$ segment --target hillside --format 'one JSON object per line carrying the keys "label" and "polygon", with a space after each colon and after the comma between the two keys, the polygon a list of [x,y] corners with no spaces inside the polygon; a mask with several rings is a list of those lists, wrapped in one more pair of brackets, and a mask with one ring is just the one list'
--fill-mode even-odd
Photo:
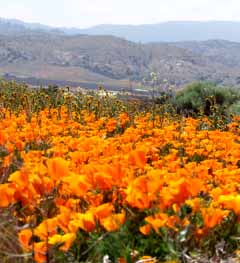
{"label": "hillside", "polygon": [[[39,25],[33,24],[31,29],[26,27],[20,22],[15,26],[16,22],[9,23],[8,30],[1,31],[1,19],[0,22],[0,31],[2,34],[0,37],[0,76],[14,77],[26,79],[33,78],[39,80],[44,80],[63,81],[67,81],[86,85],[94,85],[103,84],[107,87],[113,87],[126,88],[131,85],[135,86],[145,78],[149,78],[151,71],[157,72],[160,81],[167,79],[169,83],[178,87],[190,82],[198,80],[212,81],[222,85],[240,85],[240,43],[221,40],[195,41],[141,44],[110,36],[99,36],[77,35],[68,36],[57,31],[48,31],[52,28],[41,26],[41,29],[36,29]],[[15,35],[14,30],[20,32]]]}
{"label": "hillside", "polygon": [[[75,81],[80,80],[98,82],[98,81],[109,82],[113,79],[116,84],[130,79],[134,81],[140,81],[145,77],[149,75],[151,71],[159,71],[163,76],[168,77],[168,70],[174,70],[175,66],[179,68],[179,63],[189,63],[194,67],[193,63],[186,60],[190,53],[184,49],[166,44],[148,45],[144,45],[138,44],[121,39],[109,36],[60,36],[49,34],[39,34],[24,35],[3,37],[0,41],[0,69],[2,74],[7,73],[17,76],[53,79],[59,79]],[[176,79],[183,70],[188,69],[182,66],[182,70],[175,71]]]}
{"label": "hillside", "polygon": [[208,58],[209,60],[224,64],[230,66],[236,67],[240,66],[240,43],[221,40],[210,40],[206,41],[193,41],[183,42],[173,43],[172,45],[176,47],[176,46],[181,48],[186,49],[194,53]]}

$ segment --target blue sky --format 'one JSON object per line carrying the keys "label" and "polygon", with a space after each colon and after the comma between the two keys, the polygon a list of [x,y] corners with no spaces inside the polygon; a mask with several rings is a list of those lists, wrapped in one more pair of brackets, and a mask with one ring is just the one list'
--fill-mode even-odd
{"label": "blue sky", "polygon": [[0,17],[9,18],[15,18],[30,22],[38,22],[54,26],[78,27],[82,28],[100,24],[143,24],[177,20],[240,20],[240,0],[38,0],[0,0]]}

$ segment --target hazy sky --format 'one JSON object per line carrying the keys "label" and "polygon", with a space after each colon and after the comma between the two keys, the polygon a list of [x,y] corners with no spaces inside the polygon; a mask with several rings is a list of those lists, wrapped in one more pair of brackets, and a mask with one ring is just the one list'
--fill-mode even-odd
{"label": "hazy sky", "polygon": [[240,20],[240,0],[38,0],[0,0],[0,17],[20,19],[29,22],[38,22],[54,26],[81,27],[87,27],[99,24],[142,24],[153,23],[176,20]]}

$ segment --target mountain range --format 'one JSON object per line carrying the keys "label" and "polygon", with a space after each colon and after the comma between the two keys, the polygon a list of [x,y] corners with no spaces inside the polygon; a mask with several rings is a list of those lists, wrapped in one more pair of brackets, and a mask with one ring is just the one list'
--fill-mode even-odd
{"label": "mountain range", "polygon": [[124,38],[130,41],[145,43],[154,42],[168,42],[191,41],[203,41],[213,39],[218,39],[231,41],[236,42],[240,42],[240,22],[233,22],[217,21],[207,22],[187,21],[177,22],[168,22],[156,24],[138,25],[137,26],[131,25],[101,25],[93,27],[86,29],[61,29],[67,34],[77,34],[100,35],[113,35],[119,37]]}
{"label": "mountain range", "polygon": [[58,34],[75,35],[110,35],[126,39],[127,40],[135,42],[147,43],[154,42],[168,42],[191,41],[203,41],[213,39],[226,40],[234,42],[240,42],[240,22],[234,21],[178,21],[164,22],[156,24],[134,25],[99,25],[88,28],[81,29],[77,28],[50,27],[39,23],[28,23],[14,19],[8,19],[0,18],[0,32],[3,33],[10,34],[8,33],[18,34],[22,32],[26,34],[26,30],[32,30]]}
{"label": "mountain range", "polygon": [[172,22],[153,25],[131,26],[118,26],[104,25],[86,29],[55,28],[35,23],[27,23],[17,20],[0,19],[0,75],[9,78],[23,79],[41,84],[41,80],[46,82],[51,80],[61,84],[67,81],[75,85],[92,86],[97,84],[120,88],[132,86],[138,87],[144,78],[148,79],[152,71],[156,72],[160,83],[167,80],[169,84],[179,87],[196,80],[212,81],[222,85],[240,86],[240,22]]}

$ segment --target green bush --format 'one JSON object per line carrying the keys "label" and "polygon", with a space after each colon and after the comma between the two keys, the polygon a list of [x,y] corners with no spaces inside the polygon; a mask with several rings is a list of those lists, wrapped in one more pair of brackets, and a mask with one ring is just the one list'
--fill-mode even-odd
{"label": "green bush", "polygon": [[240,116],[240,101],[237,101],[237,102],[231,105],[229,109],[229,112],[232,114]]}
{"label": "green bush", "polygon": [[198,114],[198,113],[202,112],[207,115],[211,115],[212,112],[217,108],[223,113],[233,104],[240,99],[240,92],[235,89],[231,88],[225,88],[217,86],[211,83],[197,82],[199,83],[194,83],[187,86],[183,89],[175,94],[177,95],[172,99],[173,106],[174,105],[178,112],[194,113]]}

